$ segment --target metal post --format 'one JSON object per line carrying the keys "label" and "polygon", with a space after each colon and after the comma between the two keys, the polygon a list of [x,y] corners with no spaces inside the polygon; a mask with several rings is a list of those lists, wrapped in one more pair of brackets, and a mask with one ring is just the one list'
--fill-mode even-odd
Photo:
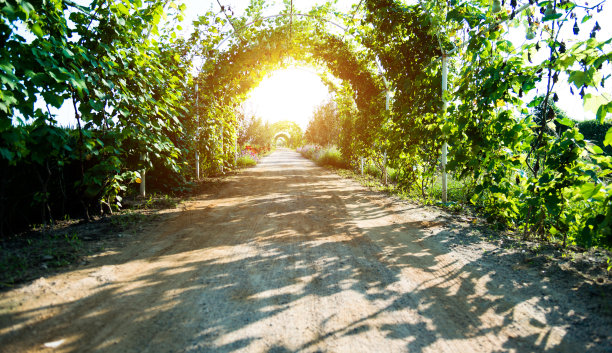
{"label": "metal post", "polygon": [[361,157],[360,160],[360,164],[361,174],[363,177],[364,171],[364,157]]}
{"label": "metal post", "polygon": [[[146,170],[144,167],[141,171],[141,176],[140,191],[140,195],[142,198],[146,197]],[[141,153],[140,158],[141,162],[145,160],[145,154]]]}
{"label": "metal post", "polygon": [[388,182],[387,167],[387,153],[385,150],[383,161],[383,169],[384,183],[386,186]]}
{"label": "metal post", "polygon": [[220,169],[221,173],[225,172],[224,171],[224,128],[222,124],[221,126],[220,133],[221,138],[220,145],[221,153],[220,164],[221,162]]}
{"label": "metal post", "polygon": [[238,145],[237,141],[238,137],[236,132],[235,134],[234,139],[234,166],[236,169],[238,165],[237,163],[239,151],[238,150]]}
{"label": "metal post", "polygon": [[200,180],[200,169],[199,148],[199,131],[200,127],[199,114],[199,104],[198,100],[199,96],[198,91],[198,83],[195,84],[196,106],[196,122],[197,120],[196,132],[195,137],[196,135],[196,149],[195,153],[196,173],[196,180]]}
{"label": "metal post", "polygon": [[199,153],[196,149],[195,155],[196,165],[196,176],[197,180],[200,180],[200,158]]}
{"label": "metal post", "polygon": [[[442,202],[447,202],[447,175],[446,170],[447,158],[448,146],[445,140],[442,147],[442,155],[441,159],[442,169]],[[442,90],[443,110],[443,114],[445,114],[447,109],[448,103],[446,99],[447,84],[448,74],[448,56],[443,52],[442,61]]]}

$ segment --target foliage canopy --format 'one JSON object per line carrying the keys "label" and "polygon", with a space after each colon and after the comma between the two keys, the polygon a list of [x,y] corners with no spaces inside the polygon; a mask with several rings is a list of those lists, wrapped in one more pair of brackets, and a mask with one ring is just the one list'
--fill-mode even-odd
{"label": "foliage canopy", "polygon": [[[0,45],[0,157],[5,166],[29,165],[39,177],[32,203],[43,210],[41,218],[48,221],[53,213],[49,204],[56,198],[48,186],[72,167],[69,185],[55,182],[75,191],[85,213],[101,205],[118,205],[127,188],[146,167],[167,185],[183,186],[192,175],[195,151],[199,152],[204,169],[215,171],[234,164],[238,135],[237,107],[269,71],[303,61],[344,82],[338,87],[328,81],[335,94],[339,131],[336,142],[346,162],[353,163],[361,156],[387,156],[405,190],[423,192],[437,178],[441,144],[449,143],[449,170],[456,178],[470,181],[473,195],[471,202],[504,224],[523,233],[525,237],[556,238],[585,245],[612,246],[612,202],[609,183],[612,161],[601,149],[612,144],[612,132],[607,132],[599,145],[588,143],[574,123],[551,108],[563,89],[581,97],[586,107],[596,111],[598,124],[612,111],[612,103],[603,91],[609,76],[612,38],[600,38],[597,15],[606,1],[590,6],[571,1],[508,2],[495,14],[487,1],[420,1],[411,6],[395,0],[363,0],[348,14],[339,13],[329,4],[315,7],[306,14],[295,14],[289,1],[277,16],[264,16],[265,1],[253,0],[242,16],[235,16],[225,8],[205,13],[194,22],[194,32],[187,40],[177,37],[175,22],[181,20],[183,8],[172,1],[105,0],[82,6],[66,0],[53,0],[34,4],[26,1],[1,0]],[[75,130],[56,129],[50,107],[60,107],[67,100],[75,109]],[[442,55],[448,59],[448,92],[441,92],[443,78]],[[526,31],[526,41],[519,46],[507,38],[510,34]],[[17,29],[23,25],[34,39],[26,40]],[[555,134],[548,133],[551,125],[565,127]]]}

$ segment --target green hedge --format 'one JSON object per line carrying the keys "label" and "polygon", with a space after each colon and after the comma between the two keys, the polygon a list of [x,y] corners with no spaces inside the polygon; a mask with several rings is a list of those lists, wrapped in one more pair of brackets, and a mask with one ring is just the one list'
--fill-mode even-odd
{"label": "green hedge", "polygon": [[577,126],[580,132],[584,135],[584,139],[590,141],[603,149],[606,155],[612,155],[612,146],[604,146],[603,143],[606,134],[609,129],[612,128],[612,122],[605,122],[601,124],[594,120],[589,120],[587,121],[577,122]]}

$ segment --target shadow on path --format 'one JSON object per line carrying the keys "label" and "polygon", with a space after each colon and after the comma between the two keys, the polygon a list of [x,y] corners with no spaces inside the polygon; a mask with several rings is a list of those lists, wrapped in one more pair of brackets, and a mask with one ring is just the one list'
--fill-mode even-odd
{"label": "shadow on path", "polygon": [[[475,242],[468,229],[415,206],[392,207],[382,198],[317,167],[292,152],[281,152],[264,159],[260,165],[231,178],[227,185],[179,210],[153,234],[142,234],[126,248],[106,254],[71,278],[69,273],[4,294],[0,303],[0,352],[38,351],[46,349],[42,344],[64,340],[55,351],[138,352],[229,352],[406,351],[413,352],[436,351],[610,351],[610,312],[596,286],[585,285],[572,290],[593,291],[593,306],[558,302],[548,277],[529,273],[518,283],[509,271],[531,271],[519,254],[483,255],[474,260],[453,257],[446,243],[455,236]],[[597,328],[589,324],[589,316],[599,311],[603,315]]]}

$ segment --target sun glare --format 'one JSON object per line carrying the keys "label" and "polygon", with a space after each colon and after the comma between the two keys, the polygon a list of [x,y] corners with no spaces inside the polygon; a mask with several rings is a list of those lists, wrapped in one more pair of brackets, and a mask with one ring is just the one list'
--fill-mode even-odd
{"label": "sun glare", "polygon": [[254,114],[272,123],[285,120],[295,121],[300,126],[305,129],[313,113],[315,107],[324,101],[329,97],[329,91],[315,72],[307,68],[294,67],[275,71],[264,79],[259,86],[252,91],[246,103],[252,108]]}

